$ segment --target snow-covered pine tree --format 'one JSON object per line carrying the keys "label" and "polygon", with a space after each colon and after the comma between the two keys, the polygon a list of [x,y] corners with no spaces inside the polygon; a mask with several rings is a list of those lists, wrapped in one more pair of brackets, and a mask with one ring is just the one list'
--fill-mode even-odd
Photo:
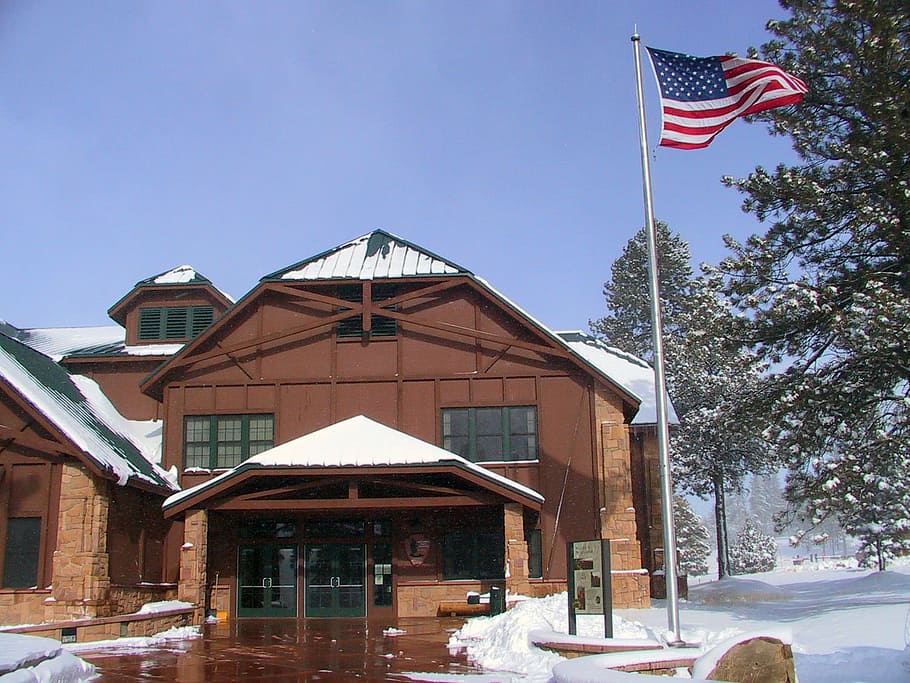
{"label": "snow-covered pine tree", "polygon": [[769,123],[772,134],[789,136],[800,159],[798,165],[756,170],[745,179],[727,181],[745,195],[743,209],[769,225],[765,233],[740,244],[727,240],[734,254],[720,266],[731,279],[729,293],[751,323],[750,337],[763,357],[779,370],[769,377],[753,413],[769,416],[766,437],[789,459],[788,499],[794,508],[808,507],[810,520],[838,517],[843,527],[876,552],[882,567],[890,545],[904,543],[910,524],[910,345],[906,342],[910,321],[910,40],[910,5],[904,0],[782,0],[791,18],[767,24],[775,38],[761,48],[761,56],[806,81],[809,91],[800,105],[769,110],[752,118]]}
{"label": "snow-covered pine tree", "polygon": [[[769,452],[760,437],[752,413],[738,409],[749,392],[756,386],[761,368],[752,355],[737,343],[736,320],[721,292],[719,278],[692,277],[688,245],[665,225],[658,224],[657,247],[668,390],[681,424],[673,433],[671,447],[675,482],[680,490],[703,498],[713,496],[715,504],[715,526],[717,531],[718,575],[728,574],[725,494],[726,488],[737,489],[745,475],[764,466]],[[609,316],[590,322],[593,332],[605,336],[609,343],[631,351],[644,358],[651,358],[650,315],[645,229],[640,230],[627,244],[621,256],[612,264],[612,279],[603,286]]]}
{"label": "snow-covered pine tree", "polygon": [[707,560],[711,550],[708,530],[701,520],[694,512],[686,499],[681,496],[674,496],[674,517],[677,543],[678,559],[679,568],[681,573],[694,576],[700,576],[708,573],[708,564]]}
{"label": "snow-covered pine tree", "polygon": [[775,533],[775,523],[777,515],[785,505],[777,472],[768,474],[757,474],[750,479],[749,510],[751,517],[762,532],[771,535]]}
{"label": "snow-covered pine tree", "polygon": [[774,538],[760,531],[754,521],[750,517],[730,549],[731,573],[736,574],[745,574],[772,571],[776,565],[777,547]]}

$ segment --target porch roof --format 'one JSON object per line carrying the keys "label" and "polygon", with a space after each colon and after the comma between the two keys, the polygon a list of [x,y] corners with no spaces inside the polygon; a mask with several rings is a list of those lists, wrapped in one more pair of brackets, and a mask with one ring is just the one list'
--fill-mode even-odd
{"label": "porch roof", "polygon": [[197,505],[250,475],[297,471],[310,471],[335,474],[357,470],[381,471],[385,469],[399,471],[403,468],[414,468],[415,474],[429,467],[447,468],[457,472],[464,478],[478,482],[488,489],[514,499],[522,500],[536,506],[543,503],[544,497],[534,490],[444,449],[359,415],[297,438],[251,457],[236,467],[200,484],[172,495],[164,501],[163,508],[169,516]]}

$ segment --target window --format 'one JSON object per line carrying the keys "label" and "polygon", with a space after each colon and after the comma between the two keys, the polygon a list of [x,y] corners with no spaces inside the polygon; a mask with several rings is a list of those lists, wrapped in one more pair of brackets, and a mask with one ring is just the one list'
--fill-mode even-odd
{"label": "window", "polygon": [[530,529],[525,531],[525,540],[527,544],[529,558],[528,559],[528,574],[529,578],[542,578],[543,574],[542,567],[542,556],[541,533],[540,529]]}
{"label": "window", "polygon": [[273,415],[268,414],[263,415],[232,415],[186,416],[184,423],[184,467],[191,468],[217,469],[234,467],[248,458],[273,447],[274,435]]}
{"label": "window", "polygon": [[496,461],[537,460],[537,423],[536,408],[528,406],[509,406],[507,407],[442,409],[442,447],[475,462]]}
{"label": "window", "polygon": [[489,530],[459,529],[447,533],[443,538],[442,550],[443,578],[447,580],[466,579],[504,579],[504,543],[502,533],[497,531]]}
{"label": "window", "polygon": [[139,320],[138,339],[145,340],[191,339],[198,336],[213,322],[214,310],[212,306],[185,306],[181,307],[165,307],[139,308]]}
{"label": "window", "polygon": [[[374,313],[371,316],[371,324],[370,337],[391,337],[397,335],[397,320]],[[337,338],[361,338],[364,334],[361,316],[353,316],[337,323]],[[346,285],[338,287],[335,295],[342,300],[358,303],[362,301],[363,293],[361,285]],[[371,287],[371,301],[377,302],[392,298],[397,294],[396,289],[390,285],[374,284]],[[388,310],[397,310],[397,306],[391,305]]]}
{"label": "window", "polygon": [[36,517],[8,518],[5,547],[3,579],[2,588],[31,588],[37,586],[40,536],[41,532],[41,517]]}

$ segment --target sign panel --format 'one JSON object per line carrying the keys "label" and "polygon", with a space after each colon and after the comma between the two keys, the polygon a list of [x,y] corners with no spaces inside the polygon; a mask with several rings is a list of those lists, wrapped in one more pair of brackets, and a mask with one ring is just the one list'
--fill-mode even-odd
{"label": "sign panel", "polygon": [[569,633],[576,635],[576,614],[604,615],[605,637],[612,637],[612,595],[611,591],[609,541],[605,539],[570,542],[567,545],[567,571],[569,594]]}

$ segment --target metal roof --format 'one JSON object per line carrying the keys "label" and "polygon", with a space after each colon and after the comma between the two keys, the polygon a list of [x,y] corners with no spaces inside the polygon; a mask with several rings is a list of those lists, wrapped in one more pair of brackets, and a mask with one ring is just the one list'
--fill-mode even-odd
{"label": "metal roof", "polygon": [[262,280],[324,280],[353,279],[366,280],[422,276],[470,274],[468,270],[416,245],[382,230],[375,230],[349,242],[266,276]]}
{"label": "metal roof", "polygon": [[114,478],[122,485],[133,478],[162,489],[174,489],[161,470],[148,459],[139,447],[127,434],[130,430],[125,418],[116,411],[97,386],[87,378],[70,374],[61,366],[50,358],[28,346],[4,334],[0,334],[0,377],[36,410],[58,428],[94,465]]}
{"label": "metal roof", "polygon": [[236,467],[214,478],[174,494],[164,501],[163,506],[166,510],[189,499],[197,499],[209,490],[252,469],[267,470],[298,468],[335,469],[342,470],[361,467],[418,467],[432,465],[452,466],[479,477],[529,500],[541,503],[545,499],[539,492],[435,445],[372,420],[361,414],[299,437],[251,457]]}

